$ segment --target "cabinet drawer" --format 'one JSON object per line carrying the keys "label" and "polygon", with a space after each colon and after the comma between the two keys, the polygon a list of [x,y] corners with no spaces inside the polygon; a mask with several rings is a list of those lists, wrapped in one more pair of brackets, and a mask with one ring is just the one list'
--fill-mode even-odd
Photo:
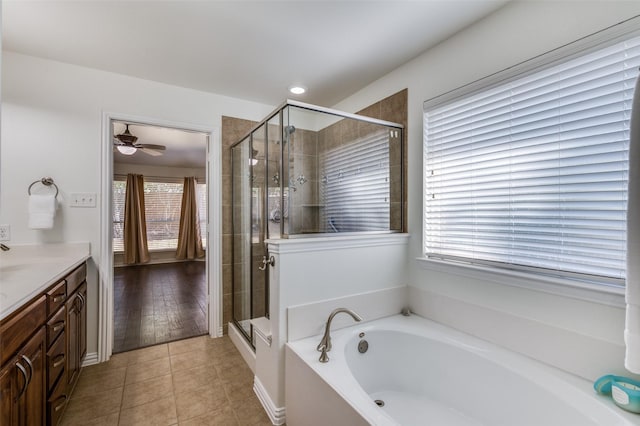
{"label": "cabinet drawer", "polygon": [[65,391],[66,387],[64,382],[66,380],[59,380],[56,385],[54,391],[52,392],[47,400],[47,424],[52,426],[56,426],[59,422],[61,418],[65,408],[67,401],[68,397]]}
{"label": "cabinet drawer", "polygon": [[49,320],[47,323],[47,347],[50,348],[53,343],[58,336],[63,332],[65,328],[66,314],[66,307],[63,305]]}
{"label": "cabinet drawer", "polygon": [[46,293],[47,303],[47,315],[49,316],[56,312],[59,307],[63,305],[66,299],[66,282],[67,281],[63,280],[50,290]]}
{"label": "cabinet drawer", "polygon": [[86,275],[86,263],[83,264],[70,273],[65,279],[67,284],[67,294],[70,295],[79,287],[81,283],[85,281]]}
{"label": "cabinet drawer", "polygon": [[42,295],[23,309],[9,319],[0,325],[0,364],[4,365],[27,340],[46,320],[46,297]]}
{"label": "cabinet drawer", "polygon": [[66,361],[66,344],[64,330],[58,338],[47,352],[47,387],[48,391],[51,391],[54,385],[60,376],[64,369]]}

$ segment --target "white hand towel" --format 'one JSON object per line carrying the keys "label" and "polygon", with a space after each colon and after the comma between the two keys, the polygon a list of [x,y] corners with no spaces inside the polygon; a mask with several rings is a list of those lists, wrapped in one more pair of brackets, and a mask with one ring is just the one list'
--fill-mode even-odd
{"label": "white hand towel", "polygon": [[49,229],[53,228],[56,208],[56,200],[55,195],[51,194],[47,195],[37,194],[33,194],[29,196],[29,216],[28,225],[30,229]]}
{"label": "white hand towel", "polygon": [[627,305],[626,316],[626,323],[624,335],[626,345],[625,366],[631,372],[640,374],[640,244],[640,223],[637,223],[640,216],[640,76],[636,82],[632,108],[630,130],[628,197],[627,218],[627,259],[626,300]]}

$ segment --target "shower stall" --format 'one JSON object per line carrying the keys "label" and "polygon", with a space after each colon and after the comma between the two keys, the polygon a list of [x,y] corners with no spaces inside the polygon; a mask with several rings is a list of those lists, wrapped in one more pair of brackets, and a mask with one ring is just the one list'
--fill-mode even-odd
{"label": "shower stall", "polygon": [[268,316],[269,296],[267,239],[323,237],[364,233],[380,233],[403,232],[403,152],[403,125],[293,101],[287,100],[231,147],[232,171],[233,285],[232,320],[253,347],[253,333],[250,320]]}

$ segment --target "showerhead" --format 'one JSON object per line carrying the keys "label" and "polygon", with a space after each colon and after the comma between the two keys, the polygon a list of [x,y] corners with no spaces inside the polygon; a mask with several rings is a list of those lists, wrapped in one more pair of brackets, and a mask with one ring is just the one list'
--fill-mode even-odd
{"label": "showerhead", "polygon": [[294,133],[296,129],[295,126],[291,125],[289,125],[284,128],[284,130],[286,135],[290,135]]}

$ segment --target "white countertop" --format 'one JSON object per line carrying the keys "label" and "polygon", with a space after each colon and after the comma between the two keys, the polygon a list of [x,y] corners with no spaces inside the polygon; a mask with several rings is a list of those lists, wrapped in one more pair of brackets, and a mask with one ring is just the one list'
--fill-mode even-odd
{"label": "white countertop", "polygon": [[90,257],[90,243],[61,243],[59,244],[18,245],[11,246],[10,251],[0,252],[0,320],[6,317],[32,298],[59,280]]}

